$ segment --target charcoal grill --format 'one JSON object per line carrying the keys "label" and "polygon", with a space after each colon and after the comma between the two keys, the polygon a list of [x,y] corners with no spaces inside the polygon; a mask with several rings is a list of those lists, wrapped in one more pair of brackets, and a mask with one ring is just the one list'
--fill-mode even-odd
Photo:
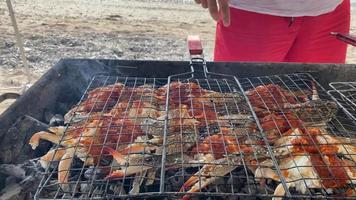
{"label": "charcoal grill", "polygon": [[[205,89],[223,93],[231,93],[240,94],[242,98],[232,96],[221,99],[212,98],[206,103],[198,107],[192,106],[195,110],[203,112],[207,122],[206,108],[211,107],[215,113],[223,113],[227,115],[238,114],[250,114],[257,127],[255,134],[243,133],[246,137],[256,137],[262,140],[273,163],[276,174],[280,176],[281,185],[286,192],[286,196],[292,198],[335,198],[328,195],[329,191],[323,189],[317,190],[307,188],[305,195],[288,189],[288,184],[297,181],[286,179],[275,155],[273,145],[264,132],[268,131],[262,125],[245,91],[256,89],[260,85],[277,84],[290,91],[297,91],[301,93],[307,93],[312,91],[312,83],[315,83],[321,99],[326,100],[331,98],[322,87],[333,81],[352,81],[356,74],[356,69],[354,65],[310,64],[259,63],[208,63],[198,58],[189,63],[185,62],[145,61],[91,60],[80,60],[76,59],[62,60],[43,77],[26,93],[0,117],[0,124],[1,136],[5,137],[7,130],[18,116],[29,115],[48,123],[50,117],[55,113],[65,114],[73,105],[86,99],[88,92],[95,88],[121,83],[128,87],[135,88],[146,84],[151,89],[156,89],[173,82],[178,81],[182,83],[194,83]],[[163,145],[162,155],[157,159],[162,162],[156,162],[150,167],[159,169],[151,185],[144,188],[137,194],[127,194],[135,180],[133,176],[128,176],[116,181],[114,185],[109,181],[101,178],[88,180],[82,179],[87,169],[82,163],[75,163],[71,171],[77,171],[76,177],[71,177],[68,184],[68,188],[64,191],[55,181],[58,170],[54,168],[47,169],[36,196],[38,198],[82,198],[86,199],[107,198],[162,198],[173,199],[187,194],[187,190],[179,191],[177,185],[191,176],[202,168],[203,164],[214,165],[214,163],[205,161],[192,170],[182,161],[168,166],[169,152],[168,146],[176,143],[166,139],[177,130],[179,136],[186,134],[182,130],[182,124],[175,130],[170,129],[170,120],[167,116],[164,120]],[[273,189],[267,187],[261,188],[258,183],[264,179],[255,179],[249,168],[262,166],[258,157],[259,152],[253,152],[249,154],[238,154],[242,157],[250,156],[257,161],[253,165],[241,160],[238,169],[233,170],[226,175],[213,175],[220,178],[207,188],[201,189],[192,195],[215,198],[235,198],[245,196],[261,199],[273,197]],[[345,136],[349,138],[354,138],[355,121],[346,113],[339,111],[338,115],[328,125],[329,133],[333,136]],[[194,129],[197,135],[207,137],[212,136],[217,133],[217,129],[233,126],[228,119],[226,125],[218,124],[214,126],[206,123],[203,131]],[[169,105],[173,101],[181,102],[186,98],[179,88],[178,95],[168,87],[165,106],[161,111],[166,113],[171,109]],[[0,155],[2,162],[16,162],[16,155]],[[148,99],[153,100],[153,93],[141,95],[137,100]],[[87,184],[89,189],[85,191],[77,191],[82,184]],[[182,154],[185,153],[182,148],[178,148],[178,157],[184,160]],[[320,177],[299,180],[306,186],[306,181],[320,178]],[[165,168],[175,168],[176,172],[169,174]],[[113,165],[106,165],[109,171],[113,171]],[[223,153],[227,153],[227,146],[224,142]],[[216,106],[216,101],[222,101],[222,106]],[[200,180],[205,177],[198,173],[197,178]],[[347,186],[349,190],[354,190],[353,184]],[[201,142],[200,138],[195,138],[195,143]],[[308,116],[312,122],[316,116]],[[282,132],[277,130],[278,136],[282,137]],[[102,150],[98,156],[106,156]],[[330,177],[338,182],[339,177]],[[333,167],[326,166],[329,172]],[[228,162],[222,165],[232,166]],[[341,145],[355,144],[350,142]],[[93,176],[100,172],[94,171]],[[177,97],[173,100],[170,96]],[[282,115],[287,114],[282,110]],[[239,148],[241,144],[237,141]],[[303,166],[311,168],[314,166]],[[144,181],[150,180],[146,177]],[[143,76],[147,78],[138,78]]]}

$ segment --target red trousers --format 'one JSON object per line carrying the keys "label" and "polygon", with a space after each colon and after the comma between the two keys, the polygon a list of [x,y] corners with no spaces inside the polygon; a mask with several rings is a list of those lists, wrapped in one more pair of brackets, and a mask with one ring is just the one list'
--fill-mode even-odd
{"label": "red trousers", "polygon": [[216,38],[214,56],[214,61],[241,61],[264,62],[292,62],[345,63],[347,46],[348,45],[332,37],[329,32],[334,32],[349,33],[350,21],[350,0],[344,0],[333,12],[313,17],[297,17],[295,18],[275,16],[251,12],[233,8],[230,8],[231,14],[231,25],[225,28],[222,22],[218,22],[216,32]]}

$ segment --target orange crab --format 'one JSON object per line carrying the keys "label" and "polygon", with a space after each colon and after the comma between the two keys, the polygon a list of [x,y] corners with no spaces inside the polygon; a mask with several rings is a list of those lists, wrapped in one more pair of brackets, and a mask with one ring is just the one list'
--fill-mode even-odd
{"label": "orange crab", "polygon": [[98,119],[94,119],[90,120],[79,127],[56,127],[49,128],[49,131],[42,131],[34,134],[31,138],[29,143],[35,150],[41,140],[46,140],[62,146],[56,150],[49,151],[46,155],[42,156],[40,160],[43,167],[46,168],[51,161],[59,161],[58,172],[58,181],[61,185],[67,183],[70,175],[71,166],[74,156],[76,156],[84,162],[84,165],[91,165],[98,164],[103,152],[103,147],[107,146],[115,148],[121,145],[126,145],[135,140],[139,136],[145,135],[144,134],[140,127],[136,125],[130,120],[106,115]]}

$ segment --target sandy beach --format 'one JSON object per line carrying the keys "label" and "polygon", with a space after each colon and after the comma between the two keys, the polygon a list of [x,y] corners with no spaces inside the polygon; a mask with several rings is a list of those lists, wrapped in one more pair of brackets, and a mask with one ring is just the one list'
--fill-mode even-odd
{"label": "sandy beach", "polygon": [[[214,43],[215,22],[211,19],[208,13],[196,5],[190,0],[96,0],[59,0],[55,1],[39,0],[14,0],[13,4],[20,31],[23,36],[25,51],[31,73],[30,74],[32,82],[35,81],[61,58],[97,58],[130,59],[177,60],[188,60],[185,40],[187,35],[196,34],[200,35],[203,40],[207,60],[212,60],[212,54]],[[14,35],[5,1],[0,1],[0,94],[9,91],[19,91],[19,87],[28,80],[23,71],[23,63],[20,61]],[[347,63],[356,63],[356,48],[348,47]],[[356,14],[352,14],[351,32],[356,34]],[[0,113],[13,102],[8,100],[0,104]]]}

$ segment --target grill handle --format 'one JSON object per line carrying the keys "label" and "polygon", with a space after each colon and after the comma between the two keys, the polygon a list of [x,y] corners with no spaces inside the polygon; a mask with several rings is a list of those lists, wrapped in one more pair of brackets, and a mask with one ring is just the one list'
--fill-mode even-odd
{"label": "grill handle", "polygon": [[337,38],[337,39],[342,41],[353,46],[356,46],[356,37],[354,36],[348,35],[350,34],[346,34],[335,32],[334,32],[329,33]]}
{"label": "grill handle", "polygon": [[189,49],[190,59],[190,65],[193,79],[196,74],[203,74],[204,77],[207,78],[207,74],[208,72],[205,59],[204,60],[204,56],[202,44],[200,37],[196,35],[191,35],[187,37],[188,51]]}

